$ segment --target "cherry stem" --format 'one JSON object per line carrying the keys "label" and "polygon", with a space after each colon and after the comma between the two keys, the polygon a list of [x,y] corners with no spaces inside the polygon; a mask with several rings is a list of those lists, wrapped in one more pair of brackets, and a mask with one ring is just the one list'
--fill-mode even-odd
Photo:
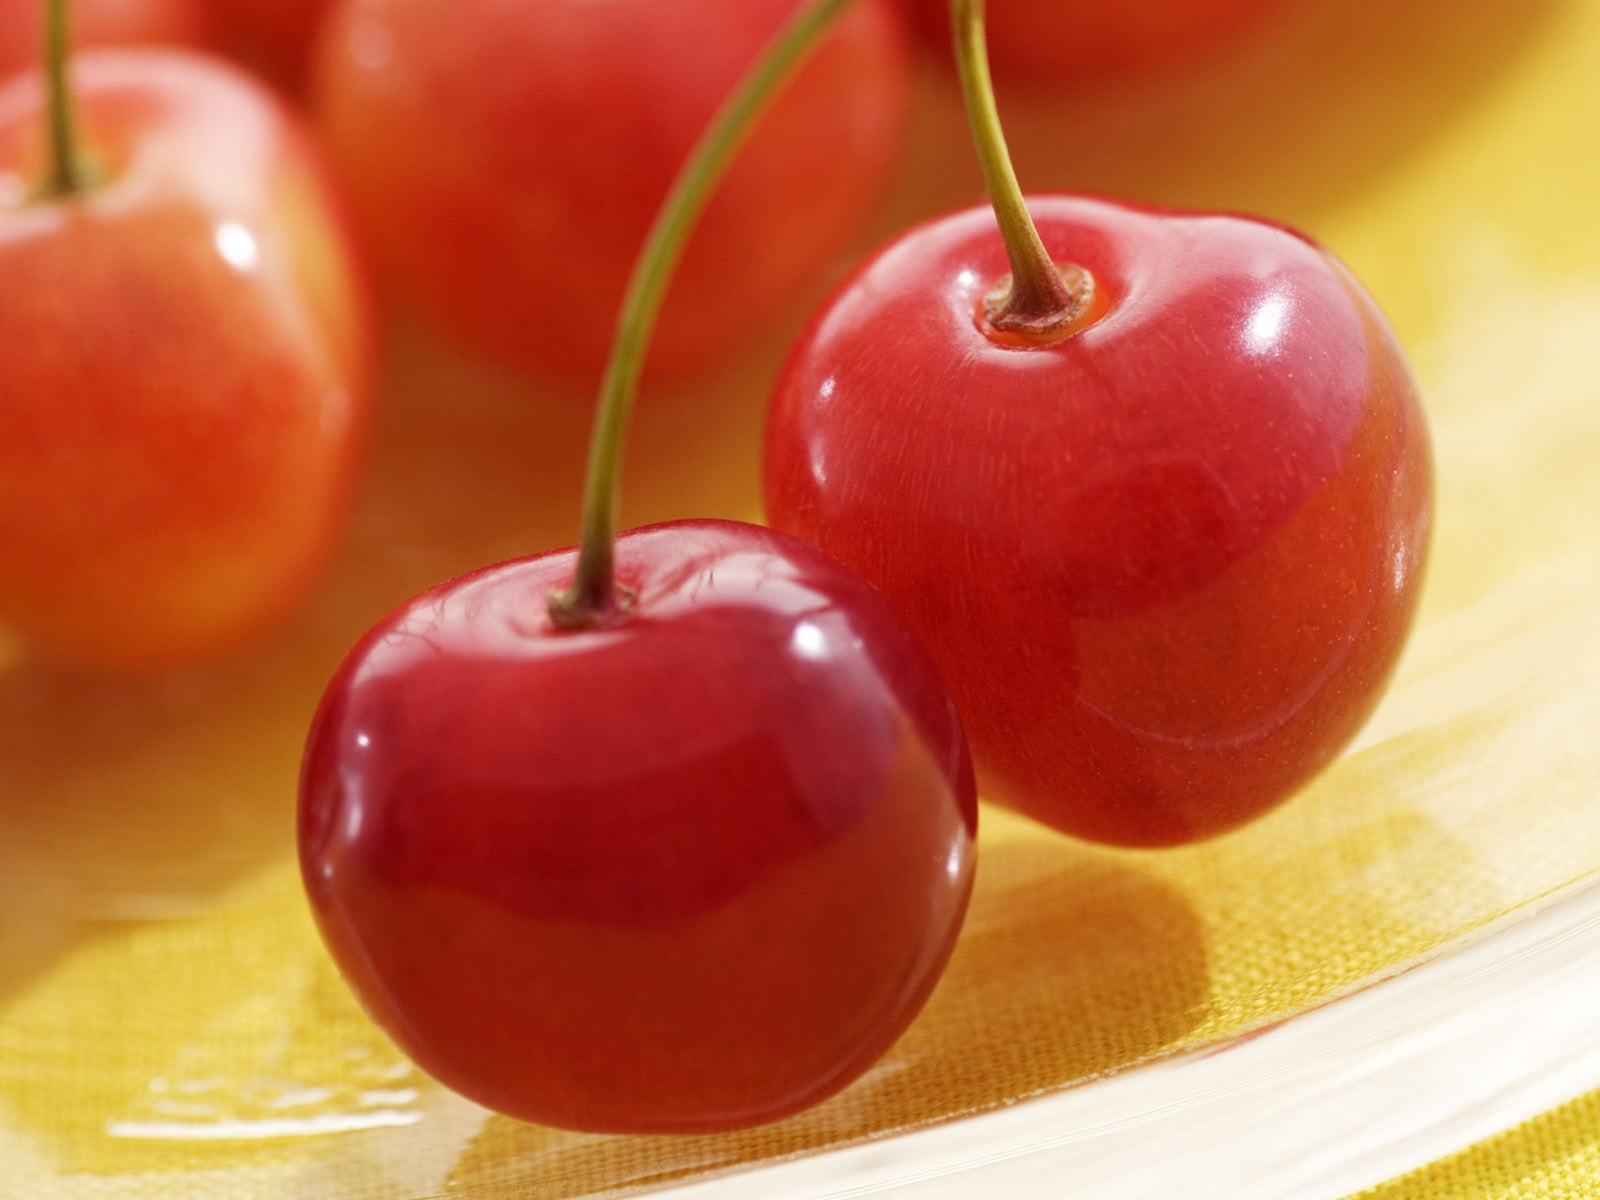
{"label": "cherry stem", "polygon": [[625,613],[631,597],[620,593],[615,580],[614,553],[620,503],[620,463],[623,439],[651,334],[663,300],[690,233],[707,200],[761,114],[828,25],[852,0],[808,0],[788,20],[712,119],[681,168],[658,213],[639,254],[619,312],[614,339],[601,385],[586,470],[576,571],[572,586],[547,597],[550,618],[560,628],[593,628],[610,624]]}
{"label": "cherry stem", "polygon": [[77,193],[88,185],[91,174],[79,150],[72,96],[68,76],[68,64],[70,48],[68,0],[46,0],[43,49],[45,74],[48,91],[48,120],[50,155],[49,170],[41,189],[45,196],[61,196]]}
{"label": "cherry stem", "polygon": [[1003,331],[1019,333],[1032,340],[1053,341],[1073,331],[1088,308],[1094,283],[1080,267],[1059,267],[1050,256],[1027,209],[1008,150],[996,104],[986,48],[983,0],[950,0],[955,59],[964,103],[983,175],[1009,259],[1011,274],[986,297],[985,308],[990,324]]}

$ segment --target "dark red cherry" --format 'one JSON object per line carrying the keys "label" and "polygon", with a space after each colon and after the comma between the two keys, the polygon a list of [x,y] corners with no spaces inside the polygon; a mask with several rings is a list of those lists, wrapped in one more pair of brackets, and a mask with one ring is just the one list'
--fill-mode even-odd
{"label": "dark red cherry", "polygon": [[487,568],[421,595],[385,618],[355,647],[331,681],[311,732],[303,770],[299,839],[305,886],[332,955],[369,1012],[424,1069],[468,1097],[516,1118],[573,1128],[628,1132],[718,1130],[781,1117],[833,1094],[872,1064],[911,1021],[940,974],[963,917],[972,879],[976,810],[969,761],[954,708],[920,647],[878,594],[819,552],[771,530],[728,522],[693,520],[631,531],[617,540],[616,577],[627,607],[602,627],[571,631],[551,624],[545,597],[573,579],[574,553],[565,551]]}

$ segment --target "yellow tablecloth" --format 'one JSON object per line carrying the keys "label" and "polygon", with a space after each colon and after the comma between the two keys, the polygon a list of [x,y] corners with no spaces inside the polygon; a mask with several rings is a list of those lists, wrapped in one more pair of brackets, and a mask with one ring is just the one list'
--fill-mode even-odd
{"label": "yellow tablecloth", "polygon": [[1600,1092],[1594,1092],[1514,1129],[1401,1178],[1362,1192],[1358,1200],[1586,1200],[1600,1192]]}
{"label": "yellow tablecloth", "polygon": [[[93,679],[0,651],[0,1196],[108,1200],[275,1197],[340,1200],[573,1196],[665,1182],[951,1118],[1242,1034],[1312,1008],[1600,875],[1600,17],[1600,0],[1307,0],[1251,43],[1179,73],[1054,103],[1007,101],[1019,172],[1030,189],[1079,188],[1264,213],[1303,227],[1336,249],[1379,296],[1413,355],[1437,435],[1440,518],[1421,622],[1390,696],[1351,753],[1293,803],[1252,827],[1207,845],[1155,854],[1094,850],[986,810],[978,895],[948,976],[921,1019],[881,1067],[822,1108],[760,1131],[689,1139],[582,1137],[491,1118],[418,1076],[356,1010],[310,929],[292,864],[292,798],[301,737],[322,682],[351,639],[384,608],[453,572],[572,540],[586,419],[579,404],[530,391],[408,331],[392,347],[375,456],[346,553],[307,613],[267,644],[214,668],[140,681]],[[646,398],[630,448],[627,521],[710,514],[754,517],[760,400],[783,339],[775,338],[691,394]],[[1363,1197],[1555,1198],[1600,1195],[1600,1095],[1592,1095]],[[954,93],[929,73],[903,183],[878,231],[977,196]]]}

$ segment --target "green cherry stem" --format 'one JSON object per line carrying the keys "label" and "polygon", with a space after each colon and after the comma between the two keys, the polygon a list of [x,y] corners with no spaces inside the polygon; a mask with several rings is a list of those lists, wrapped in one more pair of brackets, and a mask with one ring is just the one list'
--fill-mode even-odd
{"label": "green cherry stem", "polygon": [[996,104],[986,49],[983,0],[950,0],[956,66],[968,119],[984,179],[1011,265],[1010,274],[996,284],[984,298],[985,317],[995,329],[1033,343],[1058,341],[1081,327],[1090,312],[1094,289],[1093,278],[1080,267],[1053,262],[1027,209],[1007,147]]}
{"label": "green cherry stem", "polygon": [[637,258],[619,313],[615,337],[602,381],[586,470],[576,571],[572,587],[546,597],[551,620],[560,628],[577,629],[603,627],[624,616],[631,598],[614,580],[614,552],[620,496],[620,464],[623,438],[648,344],[664,295],[691,231],[708,198],[766,106],[834,18],[854,0],[807,0],[778,32],[755,65],[724,102],[686,160],[667,195]]}
{"label": "green cherry stem", "polygon": [[47,112],[50,154],[48,173],[40,189],[43,196],[52,197],[74,194],[84,189],[90,181],[91,173],[80,151],[68,72],[70,48],[68,0],[45,0],[43,60],[48,94]]}

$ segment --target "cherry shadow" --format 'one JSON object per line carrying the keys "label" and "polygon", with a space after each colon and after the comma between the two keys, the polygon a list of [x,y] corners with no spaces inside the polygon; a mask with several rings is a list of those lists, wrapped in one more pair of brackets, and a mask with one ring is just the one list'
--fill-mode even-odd
{"label": "cherry shadow", "polygon": [[754,1130],[707,1136],[626,1138],[568,1133],[492,1116],[457,1163],[449,1184],[464,1191],[554,1197],[660,1185],[670,1180],[849,1144],[999,1106],[1146,1060],[1179,1043],[1206,1016],[1209,985],[1202,930],[1190,907],[1174,889],[1116,857],[1087,850],[1063,839],[1043,837],[987,846],[972,910],[945,977],[914,1025],[879,1065],[831,1101],[788,1120]]}
{"label": "cherry shadow", "polygon": [[[1296,0],[1268,23],[1204,59],[1149,74],[1111,79],[1046,96],[997,84],[1000,109],[1019,176],[1026,191],[1097,191],[1164,204],[1257,212],[1315,230],[1322,215],[1350,201],[1449,129],[1504,80],[1567,0],[1418,0],[1400,5],[1383,0]],[[975,202],[981,186],[951,75],[937,62],[928,62],[912,155],[916,164],[897,206],[900,222]]]}
{"label": "cherry shadow", "polygon": [[[489,1116],[455,1164],[447,1186],[470,1194],[512,1194],[534,1200],[644,1189],[836,1148],[943,1122],[1072,1086],[1176,1052],[1208,1046],[1215,1050],[1445,947],[1496,914],[1494,881],[1479,849],[1460,841],[1434,819],[1411,788],[1451,788],[1471,764],[1481,762],[1505,731],[1509,711],[1493,706],[1463,713],[1443,727],[1397,738],[1346,759],[1291,805],[1223,839],[1180,850],[1130,853],[1097,850],[1040,832],[1017,837],[1020,819],[989,820],[972,910],[944,978],[915,1024],[877,1067],[829,1102],[778,1124],[733,1133],[675,1138],[590,1136]],[[1204,916],[1185,888],[1214,873],[1249,886],[1206,899]],[[1292,903],[1276,904],[1260,890],[1290,876],[1301,882]],[[1237,977],[1241,960],[1255,963],[1248,988]],[[1212,1045],[1216,1028],[1239,1032]],[[1213,982],[1218,971],[1235,974],[1230,984]]]}

